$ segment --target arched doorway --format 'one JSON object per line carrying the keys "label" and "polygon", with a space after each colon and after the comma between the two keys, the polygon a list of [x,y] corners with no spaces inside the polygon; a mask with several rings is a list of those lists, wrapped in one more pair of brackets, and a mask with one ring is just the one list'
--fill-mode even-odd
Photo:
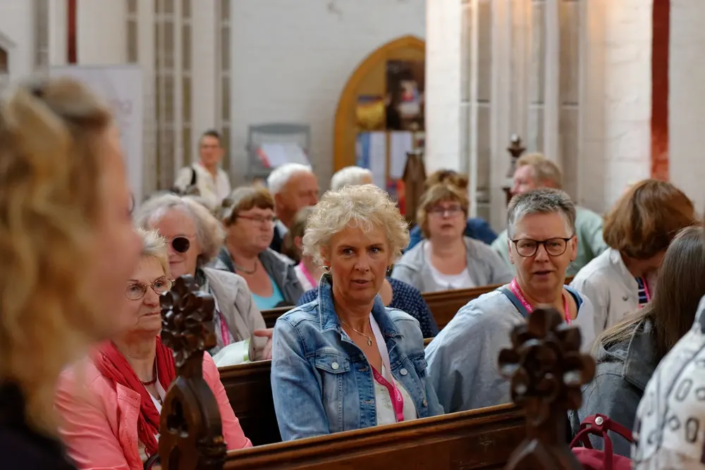
{"label": "arched doorway", "polygon": [[357,109],[360,96],[386,96],[387,65],[389,61],[425,62],[425,41],[412,36],[404,36],[382,46],[373,52],[358,66],[349,79],[341,95],[336,113],[334,135],[334,170],[336,171],[346,166],[355,164],[355,152],[356,140],[359,129],[357,125]]}

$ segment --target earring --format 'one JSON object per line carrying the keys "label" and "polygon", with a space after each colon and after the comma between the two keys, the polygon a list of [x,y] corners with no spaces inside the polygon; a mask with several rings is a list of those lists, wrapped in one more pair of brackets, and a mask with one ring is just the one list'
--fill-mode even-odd
{"label": "earring", "polygon": [[392,270],[392,266],[389,266],[386,270],[386,275],[387,277],[391,275]]}

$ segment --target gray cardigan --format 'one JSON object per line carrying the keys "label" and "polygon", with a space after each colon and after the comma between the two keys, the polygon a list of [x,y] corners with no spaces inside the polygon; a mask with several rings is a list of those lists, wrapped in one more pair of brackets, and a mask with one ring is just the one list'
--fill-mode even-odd
{"label": "gray cardigan", "polygon": [[[577,433],[581,422],[588,416],[598,413],[605,415],[629,429],[633,429],[637,410],[647,384],[659,362],[655,354],[653,339],[653,324],[648,320],[642,320],[635,328],[630,338],[620,343],[612,345],[607,350],[601,345],[596,357],[597,367],[595,378],[583,389],[583,403],[579,411],[569,411],[570,422],[573,434]],[[619,455],[630,457],[631,451],[631,444],[616,433],[610,433],[614,452]],[[598,449],[603,449],[603,440],[598,437],[591,437],[592,445]]]}
{"label": "gray cardigan", "polygon": [[[266,272],[273,280],[281,292],[285,303],[295,306],[299,298],[303,295],[304,291],[295,272],[293,264],[284,261],[283,256],[268,248],[262,252],[258,256],[261,263]],[[214,264],[214,268],[231,272],[236,274],[236,269],[234,264],[226,247],[224,245],[220,251]]]}
{"label": "gray cardigan", "polygon": [[[238,275],[220,270],[206,267],[202,269],[207,279],[209,288],[216,300],[219,308],[228,326],[229,330],[236,342],[250,340],[250,358],[259,358],[268,338],[253,337],[253,331],[266,329],[266,325],[261,313],[258,309],[253,300],[245,280]],[[213,355],[221,349],[217,347],[210,351]]]}
{"label": "gray cardigan", "polygon": [[[481,242],[464,236],[466,250],[467,268],[474,286],[482,286],[496,284],[502,284],[510,282],[513,276],[510,270],[497,253],[493,251],[491,247]],[[446,290],[446,286],[439,286],[435,281],[431,270],[430,261],[426,259],[425,250],[428,241],[424,240],[405,253],[400,260],[394,267],[391,277],[407,283],[422,292],[431,292]]]}

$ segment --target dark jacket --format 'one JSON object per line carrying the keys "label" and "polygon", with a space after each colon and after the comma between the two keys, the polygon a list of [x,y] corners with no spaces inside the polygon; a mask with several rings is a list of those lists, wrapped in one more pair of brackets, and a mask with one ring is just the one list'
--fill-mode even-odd
{"label": "dark jacket", "polygon": [[[294,306],[304,292],[294,269],[294,265],[286,262],[276,253],[270,249],[268,249],[259,254],[259,259],[264,269],[276,284],[282,294],[285,304]],[[222,247],[213,266],[213,268],[232,272],[237,274],[235,266],[226,247]]]}
{"label": "dark jacket", "polygon": [[[633,429],[637,409],[647,383],[653,374],[658,362],[652,337],[653,325],[649,320],[643,320],[636,325],[630,339],[611,346],[607,350],[601,345],[596,358],[597,368],[594,380],[583,389],[583,403],[580,410],[568,412],[573,433],[577,433],[581,421],[588,416],[598,413],[605,415],[629,429]],[[631,445],[624,439],[614,433],[610,433],[615,454],[630,457]],[[603,449],[602,438],[591,437],[592,444],[598,449]]]}
{"label": "dark jacket", "polygon": [[19,388],[15,384],[5,383],[0,385],[0,467],[4,470],[75,470],[75,466],[71,464],[65,454],[64,448],[60,441],[40,433],[29,427],[25,415],[25,400]]}
{"label": "dark jacket", "polygon": [[[401,310],[418,320],[424,338],[430,338],[434,337],[438,334],[439,330],[431,311],[418,290],[412,286],[404,282],[391,278],[387,278],[392,288],[392,300],[388,306],[390,308]],[[297,306],[303,305],[317,299],[319,289],[315,288],[306,292],[297,302]]]}
{"label": "dark jacket", "polygon": [[[464,236],[484,242],[486,244],[491,245],[497,237],[497,235],[486,221],[480,218],[471,218],[467,220]],[[420,226],[417,225],[410,230],[410,241],[408,247],[405,249],[408,251],[421,241],[424,239]]]}

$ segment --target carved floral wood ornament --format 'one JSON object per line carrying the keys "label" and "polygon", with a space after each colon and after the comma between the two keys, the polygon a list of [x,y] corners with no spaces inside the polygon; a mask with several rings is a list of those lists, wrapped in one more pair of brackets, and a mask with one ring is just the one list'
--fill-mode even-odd
{"label": "carved floral wood ornament", "polygon": [[226,452],[219,409],[215,397],[204,379],[202,366],[204,350],[216,346],[213,321],[215,300],[209,294],[199,291],[199,286],[191,276],[184,276],[176,280],[171,290],[161,297],[162,329],[161,337],[165,345],[174,351],[177,377],[170,387],[163,405],[160,424],[159,452],[161,459],[162,468],[170,470],[190,470],[194,469],[213,470],[222,468]]}
{"label": "carved floral wood ornament", "polygon": [[580,353],[581,338],[579,329],[564,323],[561,314],[553,308],[538,308],[528,318],[528,322],[515,327],[511,335],[512,348],[502,350],[498,358],[501,374],[511,379],[510,389],[513,401],[526,410],[527,438],[515,449],[505,469],[583,469],[566,444],[566,411],[578,409],[582,403],[581,387],[593,379],[595,372],[595,363],[591,356]]}

